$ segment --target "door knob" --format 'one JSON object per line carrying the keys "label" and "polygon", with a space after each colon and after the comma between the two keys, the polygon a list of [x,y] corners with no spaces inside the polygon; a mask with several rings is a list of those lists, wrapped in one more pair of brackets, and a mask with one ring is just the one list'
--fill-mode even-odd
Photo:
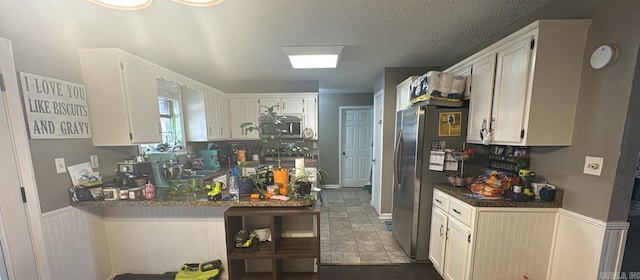
{"label": "door knob", "polygon": [[343,153],[341,154],[346,156],[346,153],[345,152],[341,152]]}

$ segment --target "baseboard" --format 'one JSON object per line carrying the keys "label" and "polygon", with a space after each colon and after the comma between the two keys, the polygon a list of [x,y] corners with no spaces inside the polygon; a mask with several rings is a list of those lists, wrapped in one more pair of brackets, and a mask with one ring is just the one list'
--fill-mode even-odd
{"label": "baseboard", "polygon": [[340,185],[336,184],[329,184],[325,185],[322,185],[321,188],[324,189],[339,189],[340,187]]}
{"label": "baseboard", "polygon": [[380,214],[379,214],[378,218],[382,220],[388,220],[392,219],[392,213],[382,213]]}

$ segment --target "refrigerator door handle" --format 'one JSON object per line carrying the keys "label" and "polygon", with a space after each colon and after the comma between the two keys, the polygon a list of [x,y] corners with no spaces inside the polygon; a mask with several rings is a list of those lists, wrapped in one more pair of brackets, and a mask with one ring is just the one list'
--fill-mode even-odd
{"label": "refrigerator door handle", "polygon": [[402,181],[402,178],[400,178],[400,162],[401,158],[402,158],[400,154],[403,137],[402,138],[403,132],[402,128],[400,128],[398,134],[394,151],[394,175],[396,179],[395,182],[396,186],[400,186]]}

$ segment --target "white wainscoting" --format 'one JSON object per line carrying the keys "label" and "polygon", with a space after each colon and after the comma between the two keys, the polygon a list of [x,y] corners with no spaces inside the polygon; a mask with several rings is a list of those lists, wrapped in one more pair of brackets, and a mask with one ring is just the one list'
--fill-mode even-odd
{"label": "white wainscoting", "polygon": [[[177,271],[182,264],[190,262],[202,262],[211,260],[220,259],[226,268],[227,262],[226,256],[224,215],[225,207],[125,207],[117,208],[104,208],[104,221],[109,247],[109,256],[113,274],[128,273],[155,273],[159,274],[169,271]],[[221,278],[228,279],[228,275],[225,269]]]}
{"label": "white wainscoting", "polygon": [[556,232],[551,254],[551,264],[549,268],[547,279],[554,280],[577,279],[608,279],[599,276],[616,273],[620,270],[629,224],[626,222],[605,222],[575,213],[564,209],[560,209],[556,223]]}
{"label": "white wainscoting", "polygon": [[70,207],[63,208],[41,214],[41,221],[47,255],[52,279],[67,279],[100,280],[111,279],[111,266],[108,255],[108,247],[103,220],[99,211],[87,209],[87,210]]}
{"label": "white wainscoting", "polygon": [[531,279],[545,279],[548,266],[557,212],[556,209],[546,208],[529,208],[525,209],[505,208],[478,208],[476,227],[476,235],[474,239],[474,255],[469,279],[492,280],[522,279],[524,274]]}

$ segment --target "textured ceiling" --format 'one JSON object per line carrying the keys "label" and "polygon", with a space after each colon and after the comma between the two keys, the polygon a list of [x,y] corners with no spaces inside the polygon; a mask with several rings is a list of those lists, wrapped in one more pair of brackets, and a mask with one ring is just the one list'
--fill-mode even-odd
{"label": "textured ceiling", "polygon": [[[0,36],[13,41],[17,64],[35,72],[47,65],[61,65],[59,78],[72,77],[79,73],[79,64],[69,68],[64,61],[78,61],[77,48],[117,47],[227,92],[283,92],[318,91],[325,93],[372,92],[374,78],[384,67],[439,66],[447,64],[507,31],[525,25],[538,18],[573,18],[588,17],[606,1],[554,0],[228,0],[217,6],[205,8],[186,7],[167,0],[155,0],[149,8],[141,11],[115,11],[92,4],[85,0],[25,0],[17,1],[1,0],[0,5]],[[338,68],[330,70],[292,70],[280,48],[284,46],[306,46],[311,45],[345,45]],[[45,53],[56,53],[53,57]]]}

